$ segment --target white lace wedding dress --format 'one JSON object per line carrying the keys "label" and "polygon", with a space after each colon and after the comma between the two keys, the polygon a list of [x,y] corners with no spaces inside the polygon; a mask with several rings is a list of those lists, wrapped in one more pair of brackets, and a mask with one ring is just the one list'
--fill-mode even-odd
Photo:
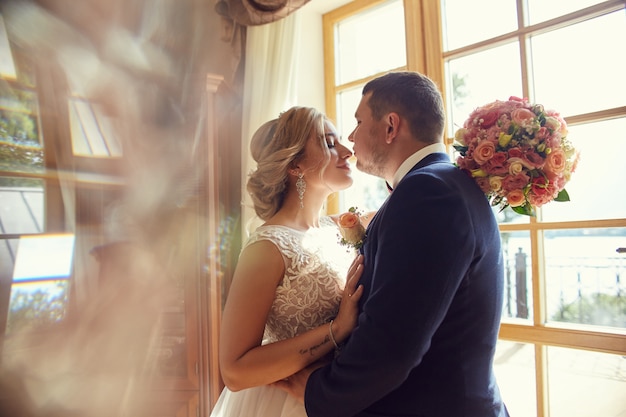
{"label": "white lace wedding dress", "polygon": [[[328,216],[320,219],[320,227],[304,232],[299,231],[283,226],[272,225],[259,227],[246,242],[244,247],[260,240],[269,240],[277,246],[282,254],[285,264],[285,274],[276,291],[276,296],[267,320],[264,336],[264,344],[287,339],[328,322],[337,314],[338,308],[347,270],[354,256],[338,244],[338,228]],[[280,389],[270,386],[261,386],[234,392],[225,387],[212,412],[210,417],[306,417],[304,406]]]}

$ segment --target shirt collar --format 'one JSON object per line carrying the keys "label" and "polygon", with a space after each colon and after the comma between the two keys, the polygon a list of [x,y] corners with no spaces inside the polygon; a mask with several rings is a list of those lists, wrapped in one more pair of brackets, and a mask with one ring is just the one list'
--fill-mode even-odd
{"label": "shirt collar", "polygon": [[402,178],[419,162],[427,156],[433,153],[446,153],[446,149],[443,143],[438,142],[433,144],[428,145],[416,152],[407,158],[400,166],[397,170],[394,176],[393,181],[392,187],[395,188]]}

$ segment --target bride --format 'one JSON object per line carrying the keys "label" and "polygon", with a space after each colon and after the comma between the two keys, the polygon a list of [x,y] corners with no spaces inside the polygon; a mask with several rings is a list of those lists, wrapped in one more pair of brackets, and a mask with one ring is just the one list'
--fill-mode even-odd
{"label": "bride", "polygon": [[272,383],[286,378],[312,363],[329,358],[355,327],[362,288],[357,286],[362,270],[362,260],[359,255],[347,269],[351,260],[346,250],[339,247],[336,218],[319,215],[329,194],[349,187],[353,182],[348,159],[353,153],[340,142],[335,127],[323,114],[312,108],[294,107],[259,128],[251,140],[251,153],[258,167],[250,176],[247,186],[257,214],[264,222],[244,244],[224,308],[219,350],[220,369],[226,386],[212,412],[211,417],[306,417],[304,406]]}

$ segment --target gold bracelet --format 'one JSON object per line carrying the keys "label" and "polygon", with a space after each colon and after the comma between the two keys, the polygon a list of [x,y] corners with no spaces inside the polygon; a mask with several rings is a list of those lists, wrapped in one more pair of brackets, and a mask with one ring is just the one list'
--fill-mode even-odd
{"label": "gold bracelet", "polygon": [[330,338],[335,347],[336,350],[340,350],[340,348],[337,343],[334,337],[332,329],[332,325],[334,321],[335,320],[331,320],[329,323],[329,332]]}

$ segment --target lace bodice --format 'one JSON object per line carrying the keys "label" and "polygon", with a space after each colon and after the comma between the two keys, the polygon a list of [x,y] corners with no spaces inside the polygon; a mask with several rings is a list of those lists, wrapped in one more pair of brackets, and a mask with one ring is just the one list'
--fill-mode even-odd
{"label": "lace bodice", "polygon": [[268,240],[275,244],[281,253],[285,264],[285,273],[276,290],[276,296],[267,319],[264,337],[264,343],[290,338],[329,321],[337,314],[347,270],[352,259],[352,255],[338,245],[338,229],[330,217],[322,217],[320,221],[320,227],[303,232],[285,226],[275,225],[261,226],[250,236],[245,246],[261,240]]}

